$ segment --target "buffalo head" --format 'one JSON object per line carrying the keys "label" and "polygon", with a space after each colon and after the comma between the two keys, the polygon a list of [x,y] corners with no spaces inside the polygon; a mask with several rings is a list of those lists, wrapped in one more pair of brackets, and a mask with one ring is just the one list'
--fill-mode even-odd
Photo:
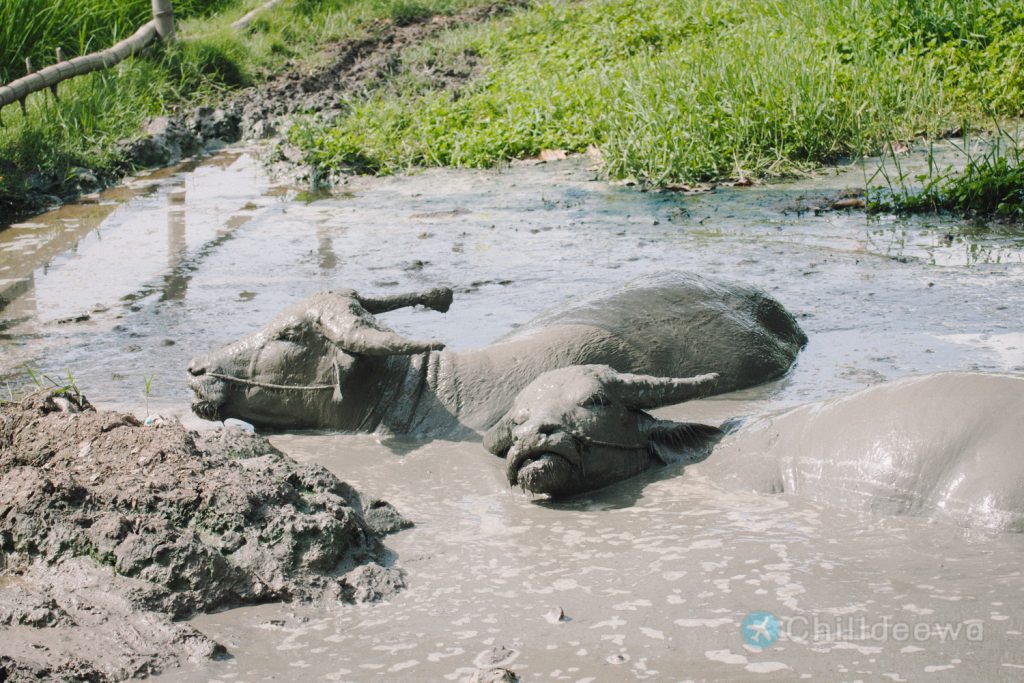
{"label": "buffalo head", "polygon": [[[449,309],[453,292],[445,287],[419,293],[381,298],[362,297],[352,290],[324,290],[285,310],[263,329],[208,355],[192,359],[188,367],[194,397],[193,412],[206,419],[240,418],[262,427],[309,427],[344,426],[345,418],[358,421],[366,416],[368,396],[381,394],[373,384],[385,382],[380,370],[391,359],[444,348],[439,341],[414,341],[402,337],[376,320],[374,314],[418,304],[443,312]],[[342,401],[348,390],[361,394],[352,401]]]}
{"label": "buffalo head", "polygon": [[506,470],[509,482],[532,492],[558,497],[595,489],[634,476],[654,465],[705,454],[708,445],[722,433],[716,428],[705,425],[664,421],[651,416],[645,410],[678,403],[712,393],[717,377],[716,373],[681,379],[620,373],[605,365],[579,365],[554,370],[541,375],[518,394],[510,411],[484,435],[484,445],[488,450],[507,459]]}

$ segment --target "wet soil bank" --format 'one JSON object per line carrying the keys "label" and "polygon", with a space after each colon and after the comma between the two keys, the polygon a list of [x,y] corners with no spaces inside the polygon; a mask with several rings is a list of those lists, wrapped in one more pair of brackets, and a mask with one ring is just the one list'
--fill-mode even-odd
{"label": "wet soil bank", "polygon": [[237,428],[196,433],[186,430],[179,422],[157,418],[146,425],[131,415],[95,410],[77,390],[40,391],[0,407],[0,625],[5,630],[0,646],[0,680],[56,677],[83,680],[117,680],[156,672],[182,660],[226,656],[227,649],[177,619],[226,607],[272,601],[300,601],[309,603],[366,602],[391,597],[404,586],[404,578],[380,543],[383,535],[409,524],[384,501],[362,501],[356,491],[320,466],[296,464],[263,438]]}
{"label": "wet soil bank", "polygon": [[[525,0],[498,0],[451,15],[411,16],[407,22],[379,21],[368,27],[364,37],[325,47],[317,68],[298,67],[285,71],[266,82],[226,96],[219,104],[197,107],[175,115],[159,117],[148,121],[138,137],[122,141],[118,146],[124,161],[112,169],[78,168],[68,176],[37,174],[30,178],[28,194],[12,202],[0,202],[0,229],[22,217],[38,213],[112,186],[133,170],[166,167],[191,157],[209,154],[239,140],[268,139],[286,134],[291,117],[298,113],[333,118],[345,112],[345,98],[372,91],[402,72],[401,52],[443,31],[459,26],[481,22],[527,4]],[[464,64],[429,74],[442,88],[456,88],[476,73],[476,62],[468,55]],[[306,180],[315,181],[302,167],[301,153],[284,143],[274,156],[278,172],[300,175]]]}

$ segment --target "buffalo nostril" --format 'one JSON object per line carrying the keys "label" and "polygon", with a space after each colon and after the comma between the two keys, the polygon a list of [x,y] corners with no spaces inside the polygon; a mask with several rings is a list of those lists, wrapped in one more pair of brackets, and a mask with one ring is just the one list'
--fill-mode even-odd
{"label": "buffalo nostril", "polygon": [[562,428],[555,422],[527,422],[514,430],[514,434],[518,437],[525,437],[533,435],[544,436],[548,436],[558,431]]}
{"label": "buffalo nostril", "polygon": [[198,359],[192,359],[189,363],[187,369],[189,374],[193,376],[200,376],[206,374],[206,369],[205,364]]}

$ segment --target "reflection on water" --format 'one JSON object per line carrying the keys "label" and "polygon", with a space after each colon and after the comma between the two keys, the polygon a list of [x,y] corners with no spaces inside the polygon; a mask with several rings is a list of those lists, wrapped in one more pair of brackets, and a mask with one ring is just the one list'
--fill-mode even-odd
{"label": "reflection on water", "polygon": [[812,340],[791,377],[766,391],[785,401],[819,398],[886,378],[933,369],[1014,369],[997,353],[948,341],[948,334],[992,334],[1019,324],[1010,311],[1021,298],[1019,265],[1024,249],[1020,234],[981,230],[938,218],[868,219],[861,213],[812,210],[864,178],[857,166],[812,181],[745,188],[722,188],[694,196],[643,192],[593,181],[581,162],[516,167],[500,172],[435,171],[383,179],[353,178],[336,196],[297,196],[289,187],[270,184],[249,152],[233,150],[203,162],[138,178],[88,204],[67,207],[0,232],[0,331],[4,352],[0,375],[17,380],[24,362],[57,372],[71,366],[99,399],[135,405],[139,377],[157,372],[160,399],[179,412],[189,400],[182,372],[189,356],[258,328],[286,304],[319,289],[346,285],[377,292],[449,284],[457,290],[456,304],[446,316],[409,310],[388,314],[391,323],[417,336],[439,336],[455,349],[485,344],[545,309],[579,294],[659,270],[684,269],[744,280],[767,288],[800,317]]}

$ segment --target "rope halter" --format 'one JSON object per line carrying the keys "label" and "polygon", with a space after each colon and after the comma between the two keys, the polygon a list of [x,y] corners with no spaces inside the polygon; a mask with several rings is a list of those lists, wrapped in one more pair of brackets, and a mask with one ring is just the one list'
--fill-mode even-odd
{"label": "rope halter", "polygon": [[333,389],[332,401],[337,403],[342,401],[342,395],[340,386],[341,374],[339,365],[336,360],[333,364],[334,374],[334,383],[330,384],[292,385],[270,383],[247,379],[221,373],[207,372],[207,376],[242,385],[273,390],[314,391]]}

